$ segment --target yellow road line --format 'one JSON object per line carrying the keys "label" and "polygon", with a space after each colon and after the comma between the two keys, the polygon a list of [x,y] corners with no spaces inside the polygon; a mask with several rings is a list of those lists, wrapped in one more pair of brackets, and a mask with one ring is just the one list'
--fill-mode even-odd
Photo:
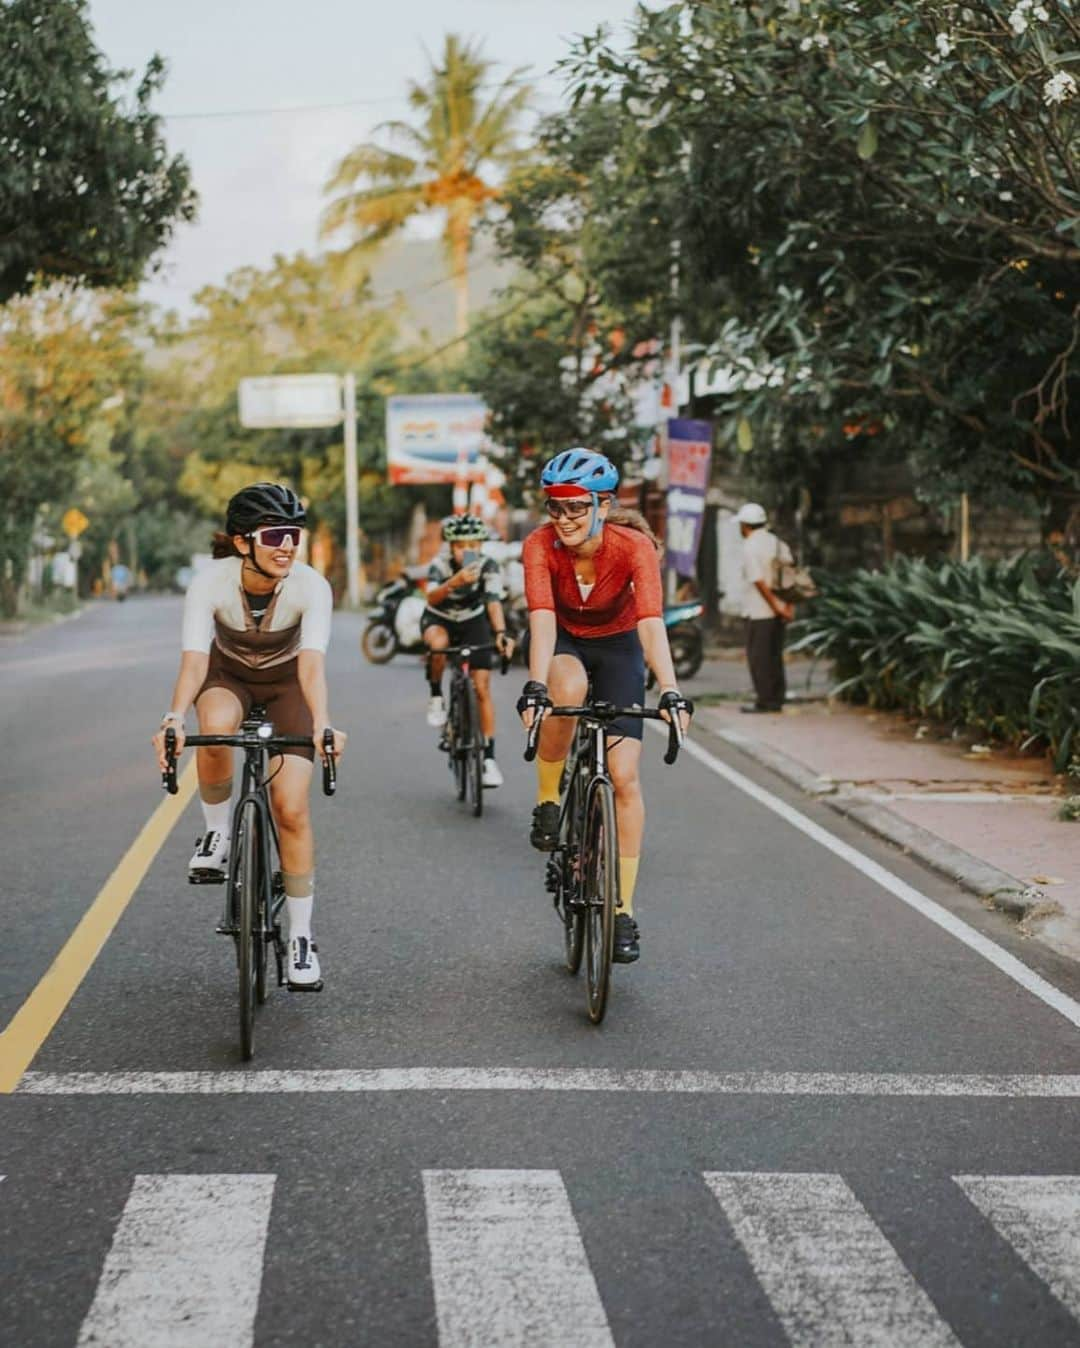
{"label": "yellow road line", "polygon": [[0,1093],[12,1093],[68,1005],[122,915],[151,864],[195,791],[196,781],[195,763],[192,759],[180,777],[178,794],[162,801],[88,909],[44,976],[0,1036]]}

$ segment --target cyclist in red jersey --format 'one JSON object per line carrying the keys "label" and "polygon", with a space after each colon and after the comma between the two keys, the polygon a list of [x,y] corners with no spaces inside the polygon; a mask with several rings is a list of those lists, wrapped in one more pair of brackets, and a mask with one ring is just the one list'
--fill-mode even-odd
{"label": "cyclist in red jersey", "polygon": [[[548,705],[582,705],[591,682],[593,698],[621,706],[645,705],[645,661],[657,677],[662,712],[679,715],[685,730],[693,707],[679,694],[663,618],[663,597],[658,545],[641,516],[612,509],[618,471],[604,456],[584,449],[570,449],[550,460],[541,477],[549,521],[529,535],[522,552],[530,626],[530,676],[517,707],[527,727]],[[620,853],[614,960],[629,964],[640,958],[639,929],[634,916],[634,897],[645,822],[639,772],[643,722],[629,718],[612,723],[608,762],[615,790]],[[530,836],[533,846],[546,851],[557,844],[560,778],[577,723],[567,718],[549,718],[542,725],[537,756],[538,792]]]}

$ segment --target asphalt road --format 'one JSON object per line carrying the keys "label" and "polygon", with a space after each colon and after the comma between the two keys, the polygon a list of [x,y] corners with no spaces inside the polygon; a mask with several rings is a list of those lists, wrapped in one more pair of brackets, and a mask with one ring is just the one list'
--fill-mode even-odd
{"label": "asphalt road", "polygon": [[[533,786],[511,715],[520,675],[499,682],[499,757],[507,779],[478,822],[465,814],[423,719],[425,689],[415,660],[374,668],[360,662],[357,618],[338,616],[330,661],[333,716],[351,737],[336,799],[314,798],[319,850],[315,923],[327,989],[317,997],[276,993],[260,1014],[254,1063],[238,1062],[232,949],[213,930],[220,890],[188,887],[184,870],[200,820],[194,802],[160,847],[125,913],[14,1092],[0,1097],[0,1341],[23,1345],[550,1344],[1075,1344],[1080,1342],[1080,1023],[1080,969],[1024,941],[1009,922],[701,734],[697,743],[737,773],[726,778],[689,753],[666,769],[660,736],[646,735],[647,848],[638,892],[644,958],[617,978],[605,1025],[587,1023],[583,985],[561,971],[561,935],[526,835]],[[4,941],[0,943],[0,1026],[23,1006],[161,800],[148,740],[172,690],[180,600],[134,599],[0,646],[0,748],[3,754]],[[814,823],[965,924],[972,941],[945,930],[812,834]],[[1056,1007],[991,962],[978,939],[1042,976],[1059,997]],[[807,832],[737,783],[745,778],[811,823]]]}

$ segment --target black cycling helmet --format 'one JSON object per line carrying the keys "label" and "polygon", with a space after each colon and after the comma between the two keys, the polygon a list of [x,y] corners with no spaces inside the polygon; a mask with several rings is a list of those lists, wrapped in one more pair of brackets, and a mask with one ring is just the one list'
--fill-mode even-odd
{"label": "black cycling helmet", "polygon": [[306,520],[306,509],[292,488],[276,483],[260,482],[241,489],[229,501],[226,514],[225,532],[230,536],[249,534],[261,525],[278,523],[303,525]]}

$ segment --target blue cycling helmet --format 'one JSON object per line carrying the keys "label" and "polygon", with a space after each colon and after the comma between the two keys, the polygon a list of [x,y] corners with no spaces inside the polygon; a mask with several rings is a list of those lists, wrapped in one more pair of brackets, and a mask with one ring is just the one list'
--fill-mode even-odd
{"label": "blue cycling helmet", "polygon": [[603,454],[581,447],[576,447],[562,451],[547,463],[541,472],[541,485],[546,492],[568,487],[587,492],[595,496],[601,493],[613,492],[618,485],[619,475],[617,468]]}

